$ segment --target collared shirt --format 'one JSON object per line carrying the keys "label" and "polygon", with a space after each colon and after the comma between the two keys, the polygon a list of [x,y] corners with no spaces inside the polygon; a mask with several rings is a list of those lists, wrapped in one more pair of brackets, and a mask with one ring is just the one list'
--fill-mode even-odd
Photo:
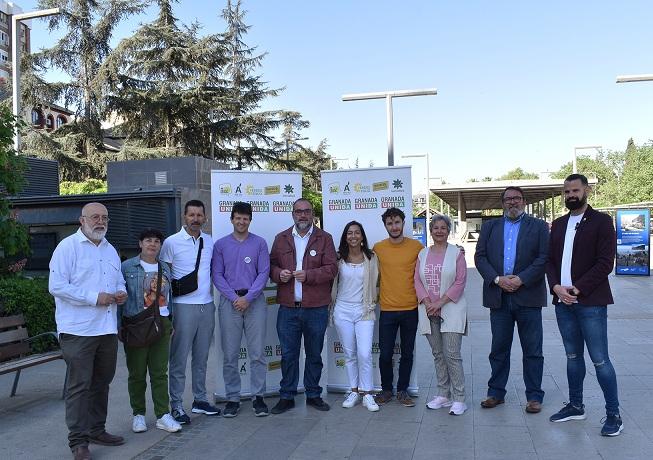
{"label": "collared shirt", "polygon": [[49,291],[55,299],[56,310],[55,315],[58,333],[64,333],[81,336],[96,336],[117,333],[117,305],[97,306],[98,294],[102,292],[113,294],[119,291],[126,292],[125,282],[121,272],[120,259],[114,247],[104,238],[98,246],[88,239],[80,229],[76,233],[64,239],[57,245],[50,262]]}
{"label": "collared shirt", "polygon": [[515,262],[517,241],[521,223],[526,214],[524,211],[516,220],[512,220],[504,216],[504,271],[503,275],[512,275],[513,273]]}
{"label": "collared shirt", "polygon": [[[296,258],[296,271],[301,271],[303,266],[303,260],[307,245],[313,230],[313,224],[311,226],[305,235],[301,236],[297,231],[296,226],[293,226],[292,234],[295,246]],[[296,302],[301,302],[302,298],[302,283],[294,279],[294,294]]]}
{"label": "collared shirt", "polygon": [[212,265],[212,279],[214,284],[223,296],[233,302],[238,298],[235,290],[247,289],[248,293],[244,296],[250,303],[260,295],[265,287],[269,277],[270,267],[269,253],[266,241],[259,236],[249,233],[246,239],[242,241],[237,240],[232,233],[216,241],[213,252]]}
{"label": "collared shirt", "polygon": [[[194,270],[199,246],[199,238],[195,238],[188,234],[184,226],[180,231],[164,240],[160,254],[160,260],[171,265],[173,279],[179,279]],[[213,248],[213,240],[207,233],[199,232],[203,242],[203,246],[198,273],[198,289],[188,294],[172,298],[175,303],[190,304],[206,304],[212,302],[210,273]]]}

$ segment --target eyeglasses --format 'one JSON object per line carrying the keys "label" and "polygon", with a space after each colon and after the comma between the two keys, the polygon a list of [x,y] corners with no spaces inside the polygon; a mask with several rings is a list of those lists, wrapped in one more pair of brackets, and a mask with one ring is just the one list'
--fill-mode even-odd
{"label": "eyeglasses", "polygon": [[82,217],[89,219],[94,222],[104,222],[108,223],[110,220],[108,216],[106,215],[96,215],[86,216],[82,215]]}
{"label": "eyeglasses", "polygon": [[523,197],[521,196],[514,196],[512,197],[506,197],[501,200],[505,203],[512,202],[519,202],[523,201]]}
{"label": "eyeglasses", "polygon": [[310,215],[311,214],[313,210],[311,208],[307,208],[305,209],[297,209],[293,210],[293,213],[299,215],[303,214],[308,215]]}

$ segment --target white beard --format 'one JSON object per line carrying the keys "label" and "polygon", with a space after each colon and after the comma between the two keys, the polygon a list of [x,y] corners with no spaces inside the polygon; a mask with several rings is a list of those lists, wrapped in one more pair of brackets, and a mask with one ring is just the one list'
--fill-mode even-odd
{"label": "white beard", "polygon": [[102,230],[95,230],[91,227],[86,224],[82,226],[82,231],[89,239],[97,241],[101,241],[105,236],[107,232],[107,230],[106,229]]}

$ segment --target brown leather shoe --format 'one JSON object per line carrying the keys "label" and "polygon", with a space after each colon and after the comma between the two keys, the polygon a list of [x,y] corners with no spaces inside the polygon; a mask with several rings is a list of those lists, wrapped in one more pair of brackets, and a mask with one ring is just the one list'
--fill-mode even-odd
{"label": "brown leather shoe", "polygon": [[124,444],[124,438],[120,436],[112,435],[105,431],[98,435],[99,436],[91,437],[88,440],[92,443],[107,446],[118,446]]}
{"label": "brown leather shoe", "polygon": [[527,404],[524,410],[528,413],[533,413],[533,414],[541,412],[542,406],[540,402],[535,400],[531,400],[527,402]]}
{"label": "brown leather shoe", "polygon": [[492,396],[490,396],[481,402],[481,407],[486,408],[494,408],[499,405],[504,403],[505,401],[502,399],[498,399]]}
{"label": "brown leather shoe", "polygon": [[389,391],[385,390],[380,393],[374,396],[375,401],[378,405],[382,405],[387,403],[392,400],[393,396],[392,391]]}
{"label": "brown leather shoe", "polygon": [[91,460],[91,457],[90,452],[87,446],[79,446],[72,450],[74,460]]}

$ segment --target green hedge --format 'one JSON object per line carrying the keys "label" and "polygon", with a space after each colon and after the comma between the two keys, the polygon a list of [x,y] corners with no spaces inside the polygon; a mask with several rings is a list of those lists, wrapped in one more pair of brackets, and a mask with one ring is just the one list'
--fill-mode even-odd
{"label": "green hedge", "polygon": [[[0,279],[0,316],[9,316],[23,313],[26,321],[29,337],[45,332],[56,331],[54,298],[48,293],[48,280],[43,278],[30,279],[19,276],[12,276]],[[49,339],[34,341],[32,349],[36,352],[41,352],[53,347],[54,341]]]}

